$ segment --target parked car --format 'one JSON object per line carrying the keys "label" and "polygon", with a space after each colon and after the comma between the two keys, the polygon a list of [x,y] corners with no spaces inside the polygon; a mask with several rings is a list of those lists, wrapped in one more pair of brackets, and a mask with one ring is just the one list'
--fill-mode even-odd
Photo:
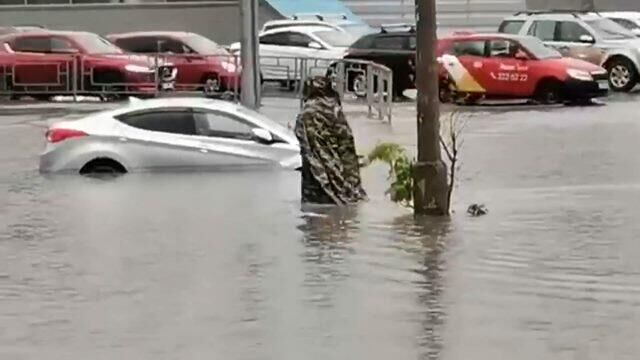
{"label": "parked car", "polygon": [[[393,91],[394,97],[402,97],[405,90],[415,88],[415,73],[416,39],[415,27],[410,24],[400,24],[391,26],[382,26],[380,32],[363,36],[349,47],[343,59],[367,60],[375,62],[390,68],[393,72]],[[366,76],[364,72],[353,71],[348,73],[347,84],[349,90],[360,96],[366,92]]]}
{"label": "parked car", "polygon": [[440,78],[440,96],[442,100],[458,100],[473,101],[483,98],[507,99],[514,98],[530,98],[546,104],[565,102],[578,102],[606,96],[608,92],[607,72],[604,68],[578,59],[562,57],[560,53],[544,45],[539,39],[529,36],[498,34],[479,34],[448,37],[440,39],[438,43],[438,60],[441,65]]}
{"label": "parked car", "polygon": [[634,33],[636,36],[640,37],[640,12],[626,11],[619,12],[599,12],[600,15],[610,19],[627,29]]}
{"label": "parked car", "polygon": [[199,34],[188,32],[152,31],[154,32],[139,32],[107,35],[108,39],[127,52],[153,55],[159,53],[178,68],[176,83],[177,88],[183,90],[200,90],[210,93],[232,91],[240,88],[240,67],[239,60],[222,47],[213,41]]}
{"label": "parked car", "polygon": [[204,98],[177,98],[170,98],[133,101],[117,109],[94,113],[78,120],[56,122],[46,132],[46,148],[40,159],[40,171],[44,173],[57,173],[61,172],[87,174],[102,172],[121,173],[143,170],[207,169],[212,170],[227,170],[240,167],[299,169],[301,161],[297,139],[289,130],[256,112],[234,103]]}
{"label": "parked car", "polygon": [[[267,31],[259,35],[259,45],[261,73],[263,81],[277,81],[285,85],[290,85],[300,80],[305,66],[308,75],[324,75],[332,62],[343,57],[347,49],[356,39],[347,33],[323,27],[288,27]],[[231,50],[237,54],[241,51],[239,42],[231,45]],[[307,63],[303,64],[302,59]]]}
{"label": "parked car", "polygon": [[565,53],[569,53],[570,49],[581,48],[593,48],[604,51],[600,64],[608,70],[611,89],[615,91],[629,91],[634,88],[640,79],[640,40],[633,33],[611,20],[596,13],[558,11],[542,12],[521,12],[505,19],[499,27],[499,32],[526,35],[531,35],[539,38],[547,44]]}
{"label": "parked car", "polygon": [[[157,90],[173,90],[177,71],[172,64],[161,62],[156,65],[155,59],[145,56],[136,56],[124,54],[122,50],[101,36],[87,32],[51,31],[46,30],[14,33],[0,38],[0,68],[2,72],[4,90],[12,92],[16,95],[34,95],[45,98],[55,95],[69,94],[74,89],[80,94],[101,94],[106,93],[123,95],[130,94],[154,95]],[[156,81],[156,69],[158,81]]]}

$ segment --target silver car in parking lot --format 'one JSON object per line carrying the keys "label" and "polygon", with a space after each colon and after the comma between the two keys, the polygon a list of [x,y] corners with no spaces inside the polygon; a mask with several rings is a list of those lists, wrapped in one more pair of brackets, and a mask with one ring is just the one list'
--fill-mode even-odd
{"label": "silver car in parking lot", "polygon": [[206,169],[217,170],[252,167],[272,167],[297,170],[301,164],[297,139],[289,130],[260,114],[234,103],[202,98],[173,98],[169,99],[135,100],[120,108],[91,114],[77,120],[56,122],[48,129],[46,149],[40,158],[40,171],[44,173],[68,172],[86,174],[101,172],[123,173],[140,170]]}

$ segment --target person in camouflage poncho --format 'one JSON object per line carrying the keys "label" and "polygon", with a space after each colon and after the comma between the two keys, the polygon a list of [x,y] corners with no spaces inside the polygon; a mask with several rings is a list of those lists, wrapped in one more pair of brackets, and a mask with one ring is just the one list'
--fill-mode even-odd
{"label": "person in camouflage poncho", "polygon": [[356,153],[352,131],[343,113],[338,93],[332,88],[330,79],[323,77],[315,77],[309,79],[305,82],[303,90],[304,102],[303,108],[297,119],[295,127],[295,133],[300,144],[302,160],[302,203],[308,203],[344,205],[354,203],[366,199],[366,194],[361,184],[359,159]]}

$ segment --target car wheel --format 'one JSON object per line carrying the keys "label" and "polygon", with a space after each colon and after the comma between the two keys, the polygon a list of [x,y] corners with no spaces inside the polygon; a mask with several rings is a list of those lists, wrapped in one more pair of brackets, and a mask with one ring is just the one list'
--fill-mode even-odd
{"label": "car wheel", "polygon": [[204,80],[203,93],[208,96],[213,95],[219,92],[220,90],[220,82],[218,76],[214,75],[207,75]]}
{"label": "car wheel", "polygon": [[84,165],[80,171],[80,175],[119,175],[124,174],[127,172],[124,166],[118,162],[114,160],[107,158],[99,158],[91,161]]}
{"label": "car wheel", "polygon": [[549,105],[556,104],[560,103],[562,101],[561,90],[561,86],[558,82],[554,81],[545,81],[539,85],[534,98],[538,103]]}
{"label": "car wheel", "polygon": [[609,83],[613,91],[624,92],[628,92],[634,88],[638,81],[638,73],[633,63],[629,60],[625,58],[616,58],[606,65],[609,75]]}

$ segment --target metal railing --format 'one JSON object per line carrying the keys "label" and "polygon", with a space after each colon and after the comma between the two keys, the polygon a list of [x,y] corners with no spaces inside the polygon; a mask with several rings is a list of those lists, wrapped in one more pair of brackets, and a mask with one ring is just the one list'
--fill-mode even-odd
{"label": "metal railing", "polygon": [[[241,69],[239,56],[226,54],[204,55],[153,54],[147,55],[129,55],[117,54],[98,57],[74,54],[49,56],[38,54],[0,54],[0,94],[14,99],[27,96],[45,99],[54,96],[96,96],[107,99],[125,96],[156,97],[168,92],[193,93],[209,97],[215,97],[238,101],[241,88]],[[337,59],[261,56],[260,67],[264,97],[297,97],[302,107],[302,85],[307,78],[315,76],[330,76],[342,100],[355,104],[366,104],[369,116],[391,121],[392,107],[393,74],[389,68],[369,61]],[[282,86],[274,88],[274,83]]]}

